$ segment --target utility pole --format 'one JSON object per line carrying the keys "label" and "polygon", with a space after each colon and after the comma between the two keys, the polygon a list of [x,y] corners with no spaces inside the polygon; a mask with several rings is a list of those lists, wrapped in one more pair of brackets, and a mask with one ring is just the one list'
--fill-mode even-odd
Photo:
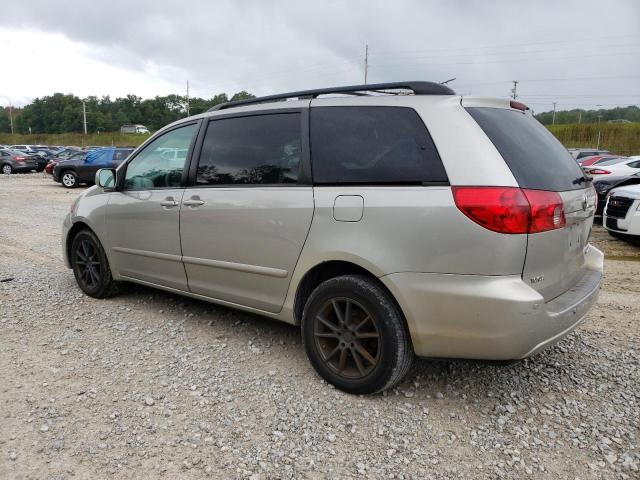
{"label": "utility pole", "polygon": [[581,122],[582,112],[580,109],[579,113],[579,117],[578,121],[579,125]]}
{"label": "utility pole", "polygon": [[189,87],[189,82],[187,79],[186,92],[186,110],[187,116],[190,116],[190,106]]}
{"label": "utility pole", "polygon": [[83,111],[83,125],[84,135],[87,135],[87,129],[86,110],[86,105],[84,100],[82,101]]}
{"label": "utility pole", "polygon": [[367,84],[368,74],[368,44],[366,44],[365,47],[364,67],[364,84]]}
{"label": "utility pole", "polygon": [[552,125],[555,125],[556,107],[557,102],[553,102],[553,112],[552,121]]}
{"label": "utility pole", "polygon": [[12,106],[10,102],[9,107],[9,112],[10,124],[11,134],[15,133],[14,132],[13,122],[12,113]]}
{"label": "utility pole", "polygon": [[513,83],[512,95],[512,99],[515,100],[517,97],[517,86],[519,82],[520,81],[514,80]]}

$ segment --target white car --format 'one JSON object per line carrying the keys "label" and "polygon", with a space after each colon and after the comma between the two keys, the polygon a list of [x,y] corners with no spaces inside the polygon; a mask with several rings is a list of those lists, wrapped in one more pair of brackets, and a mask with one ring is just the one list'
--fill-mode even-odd
{"label": "white car", "polygon": [[584,168],[584,171],[592,177],[597,178],[607,175],[631,175],[640,172],[640,156],[632,156],[623,161],[619,162],[612,160],[613,164],[607,164],[608,162],[602,162],[599,164]]}
{"label": "white car", "polygon": [[603,224],[612,236],[617,237],[640,244],[640,185],[628,185],[615,188],[609,193],[603,215]]}

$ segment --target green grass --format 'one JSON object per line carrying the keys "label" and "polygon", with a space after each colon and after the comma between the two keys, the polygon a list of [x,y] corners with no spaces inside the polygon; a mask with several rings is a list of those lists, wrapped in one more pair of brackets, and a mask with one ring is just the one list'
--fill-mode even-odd
{"label": "green grass", "polygon": [[[606,123],[592,124],[578,124],[552,125],[547,127],[567,148],[576,147],[582,147],[595,148],[598,144],[598,132],[600,132],[599,147],[621,155],[640,155],[640,123],[628,124],[610,124]],[[88,145],[119,146],[138,146],[147,139],[147,135],[132,134],[124,135],[117,132],[103,132],[99,134],[82,135],[77,133],[20,135],[0,134],[0,144],[28,144],[69,145],[84,146]]]}
{"label": "green grass", "polygon": [[598,144],[598,132],[600,136],[599,148],[607,150],[620,155],[640,155],[640,123],[624,124],[592,123],[594,124],[581,124],[551,125],[546,127],[568,148],[575,147],[580,147],[595,148]]}
{"label": "green grass", "polygon": [[118,132],[102,132],[99,134],[90,134],[86,135],[75,133],[53,134],[33,134],[29,135],[17,134],[0,134],[0,144],[6,144],[10,145],[19,144],[33,144],[73,146],[77,146],[81,147],[90,145],[105,146],[137,146],[144,142],[150,136],[141,134],[122,134]]}

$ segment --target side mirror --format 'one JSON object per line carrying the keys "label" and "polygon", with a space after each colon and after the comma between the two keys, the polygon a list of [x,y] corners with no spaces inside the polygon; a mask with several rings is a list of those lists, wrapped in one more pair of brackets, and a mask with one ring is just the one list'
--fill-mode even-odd
{"label": "side mirror", "polygon": [[105,168],[97,170],[95,177],[95,184],[101,188],[105,190],[111,190],[115,189],[116,181],[116,170],[112,168]]}

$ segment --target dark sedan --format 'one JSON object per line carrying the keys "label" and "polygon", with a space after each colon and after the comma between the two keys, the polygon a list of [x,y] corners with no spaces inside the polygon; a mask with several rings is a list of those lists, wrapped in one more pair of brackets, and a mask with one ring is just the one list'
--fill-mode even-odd
{"label": "dark sedan", "polygon": [[40,171],[39,158],[35,156],[28,155],[20,151],[11,149],[0,149],[0,168],[3,174],[10,174],[18,172]]}
{"label": "dark sedan", "polygon": [[134,149],[130,148],[105,147],[85,152],[85,155],[78,156],[74,156],[70,159],[61,161],[53,167],[53,179],[67,188],[75,188],[81,183],[90,184],[94,183],[95,174],[99,168],[114,168],[124,161]]}

